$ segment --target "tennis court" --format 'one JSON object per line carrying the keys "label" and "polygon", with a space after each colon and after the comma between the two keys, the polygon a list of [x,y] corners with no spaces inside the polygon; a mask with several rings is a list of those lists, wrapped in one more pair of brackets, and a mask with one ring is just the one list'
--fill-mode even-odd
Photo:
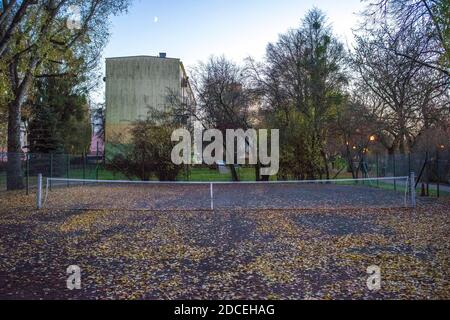
{"label": "tennis court", "polygon": [[[448,260],[450,256],[449,248],[450,204],[447,200],[424,202],[420,200],[416,208],[370,208],[348,209],[267,210],[241,209],[168,211],[92,210],[50,209],[40,210],[34,209],[35,197],[14,193],[0,193],[0,299],[259,299],[448,299],[450,295]],[[382,271],[382,286],[380,291],[370,291],[367,287],[367,266],[378,265]],[[81,267],[81,290],[67,290],[66,283],[68,277],[66,270],[71,264]],[[84,186],[54,187],[52,192],[84,190]],[[135,192],[128,192],[130,198],[136,197],[137,185]],[[164,196],[161,190],[154,196]]]}
{"label": "tennis court", "polygon": [[[377,179],[259,183],[177,183],[71,180],[63,179],[45,180],[41,189],[44,203],[42,211],[35,208],[35,195],[2,193],[0,204],[0,298],[13,299],[333,299],[405,299],[418,298],[433,299],[449,297],[448,275],[450,208],[448,200],[427,202],[420,198],[412,209],[407,177]],[[367,266],[379,265],[383,273],[382,290],[374,292],[367,288]],[[66,286],[67,268],[70,264],[80,266],[82,274],[82,290],[69,291]]]}

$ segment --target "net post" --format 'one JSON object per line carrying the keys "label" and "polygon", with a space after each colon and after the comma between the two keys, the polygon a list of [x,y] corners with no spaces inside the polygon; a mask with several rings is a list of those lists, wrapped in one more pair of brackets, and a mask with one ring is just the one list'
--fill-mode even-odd
{"label": "net post", "polygon": [[42,184],[43,186],[42,179],[42,174],[38,174],[37,187],[37,208],[38,210],[42,209]]}
{"label": "net post", "polygon": [[410,174],[410,185],[411,203],[412,207],[415,208],[416,206],[416,196],[415,179],[415,172],[412,171]]}
{"label": "net post", "polygon": [[210,183],[210,191],[211,207],[212,212],[214,209],[214,196],[213,183]]}

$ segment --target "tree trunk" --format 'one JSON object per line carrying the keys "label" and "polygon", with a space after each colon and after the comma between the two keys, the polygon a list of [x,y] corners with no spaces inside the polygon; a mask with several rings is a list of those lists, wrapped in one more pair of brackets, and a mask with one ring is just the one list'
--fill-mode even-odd
{"label": "tree trunk", "polygon": [[356,177],[355,171],[354,169],[353,160],[350,149],[349,145],[347,143],[346,149],[347,157],[348,167],[350,170],[352,174],[352,178],[355,179]]}
{"label": "tree trunk", "polygon": [[18,190],[24,188],[23,181],[23,175],[21,161],[21,155],[22,153],[20,137],[21,135],[21,102],[16,99],[8,104],[8,151],[7,174],[7,190]]}
{"label": "tree trunk", "polygon": [[18,79],[18,61],[16,60],[10,64],[9,73],[9,77],[14,91],[15,97],[8,105],[8,145],[7,184],[7,190],[16,190],[23,189],[24,185],[23,180],[23,175],[21,161],[21,157],[23,152],[21,146],[21,111],[27,94],[32,81],[32,75],[31,71],[36,67],[38,61],[35,57],[31,63],[28,71],[20,83]]}
{"label": "tree trunk", "polygon": [[328,180],[330,179],[330,175],[329,160],[327,155],[325,151],[322,150],[321,153],[324,163],[325,167],[326,179]]}
{"label": "tree trunk", "polygon": [[261,166],[259,162],[255,165],[255,174],[256,180],[257,182],[261,181],[261,177],[260,170]]}
{"label": "tree trunk", "polygon": [[233,165],[229,165],[231,172],[233,181],[237,182],[240,181],[239,177],[237,173],[235,165],[231,164]]}

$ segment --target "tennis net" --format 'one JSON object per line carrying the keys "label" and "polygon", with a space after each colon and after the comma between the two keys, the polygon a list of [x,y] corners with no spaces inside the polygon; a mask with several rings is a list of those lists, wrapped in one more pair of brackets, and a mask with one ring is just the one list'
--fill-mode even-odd
{"label": "tennis net", "polygon": [[271,209],[358,208],[387,208],[410,207],[415,205],[415,194],[411,185],[411,177],[388,177],[382,178],[294,181],[248,182],[167,182],[145,181],[113,181],[55,178],[47,178],[40,189],[42,201],[40,206],[47,209],[98,210],[106,209],[115,210],[154,210],[158,211],[173,210],[210,210],[233,209]]}

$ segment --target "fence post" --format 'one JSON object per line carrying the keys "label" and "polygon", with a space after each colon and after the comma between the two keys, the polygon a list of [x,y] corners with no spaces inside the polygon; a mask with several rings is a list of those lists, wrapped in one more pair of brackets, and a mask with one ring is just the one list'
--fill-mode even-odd
{"label": "fence post", "polygon": [[377,187],[379,187],[379,182],[378,178],[380,177],[379,174],[380,173],[379,170],[379,155],[377,151],[376,156],[376,173],[377,177],[376,175],[377,181]]}
{"label": "fence post", "polygon": [[52,190],[52,180],[51,180],[53,177],[53,153],[51,153],[50,156],[50,186],[49,184],[50,190]]}
{"label": "fence post", "polygon": [[409,152],[408,155],[408,172],[412,172],[413,170],[412,171],[411,156],[411,152]]}
{"label": "fence post", "polygon": [[427,175],[426,190],[426,196],[429,197],[430,178],[430,166],[429,157],[429,153],[427,150],[426,157],[426,171]]}
{"label": "fence post", "polygon": [[29,195],[29,168],[30,170],[29,161],[29,155],[27,152],[26,157],[26,195]]}
{"label": "fence post", "polygon": [[416,191],[415,174],[416,173],[412,172],[410,174],[410,187],[411,199],[411,203],[414,208],[416,207]]}
{"label": "fence post", "polygon": [[71,186],[70,185],[69,178],[70,180],[70,154],[67,154],[67,160],[66,173],[67,183],[67,187]]}
{"label": "fence post", "polygon": [[439,199],[440,195],[440,183],[439,166],[439,151],[437,148],[436,153],[436,168],[437,184],[437,196]]}
{"label": "fence post", "polygon": [[98,182],[99,178],[99,158],[98,160],[99,156],[99,143],[97,140],[96,153],[96,179]]}
{"label": "fence post", "polygon": [[396,162],[395,151],[393,154],[393,167],[394,183],[394,191],[397,191],[397,185],[395,177],[396,177]]}
{"label": "fence post", "polygon": [[[83,153],[82,157],[83,165],[83,180],[87,179],[86,178],[86,153]],[[85,184],[84,181],[83,184]]]}
{"label": "fence post", "polygon": [[42,209],[42,174],[38,174],[37,189],[37,209]]}

